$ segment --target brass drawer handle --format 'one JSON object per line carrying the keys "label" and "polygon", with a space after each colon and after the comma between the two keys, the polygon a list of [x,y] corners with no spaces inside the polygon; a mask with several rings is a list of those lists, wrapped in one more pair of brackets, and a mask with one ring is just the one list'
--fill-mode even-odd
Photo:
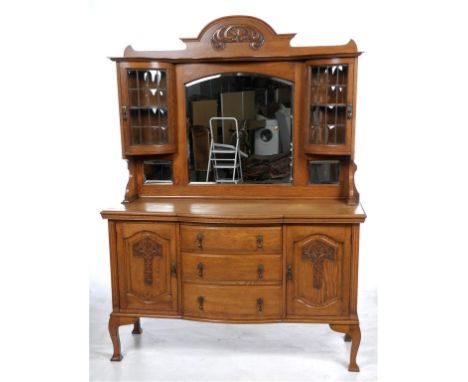
{"label": "brass drawer handle", "polygon": [[204,237],[203,233],[199,232],[196,236],[197,247],[200,249],[202,249],[203,245],[203,241]]}
{"label": "brass drawer handle", "polygon": [[204,264],[200,262],[200,263],[197,264],[198,277],[203,278]]}
{"label": "brass drawer handle", "polygon": [[199,296],[197,299],[198,305],[198,309],[200,310],[204,310],[204,298],[203,296]]}
{"label": "brass drawer handle", "polygon": [[259,279],[263,279],[264,271],[264,266],[263,264],[259,264],[257,268],[258,277]]}
{"label": "brass drawer handle", "polygon": [[175,262],[174,261],[171,265],[171,276],[176,277],[177,275],[177,266]]}
{"label": "brass drawer handle", "polygon": [[257,235],[256,238],[256,243],[257,249],[263,249],[263,239],[264,241],[263,235]]}
{"label": "brass drawer handle", "polygon": [[263,298],[258,298],[256,303],[257,309],[258,312],[262,312],[263,310],[264,302]]}

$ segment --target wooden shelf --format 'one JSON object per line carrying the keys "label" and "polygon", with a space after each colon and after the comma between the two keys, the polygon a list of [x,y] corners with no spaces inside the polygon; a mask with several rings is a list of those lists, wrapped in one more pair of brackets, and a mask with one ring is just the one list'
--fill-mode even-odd
{"label": "wooden shelf", "polygon": [[160,145],[131,145],[126,147],[125,155],[151,155],[170,154],[175,152],[176,148],[174,144],[164,144]]}
{"label": "wooden shelf", "polygon": [[304,151],[308,154],[332,155],[351,155],[352,149],[350,145],[342,144],[334,144],[336,145],[328,144],[327,145],[321,144],[306,144],[304,147]]}

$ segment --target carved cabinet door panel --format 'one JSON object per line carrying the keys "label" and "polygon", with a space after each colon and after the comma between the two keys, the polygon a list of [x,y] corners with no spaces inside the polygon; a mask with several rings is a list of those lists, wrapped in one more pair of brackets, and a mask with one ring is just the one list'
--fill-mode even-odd
{"label": "carved cabinet door panel", "polygon": [[287,317],[304,316],[344,316],[349,315],[351,258],[351,228],[343,225],[319,225],[315,226],[287,226]]}
{"label": "carved cabinet door panel", "polygon": [[172,223],[117,223],[117,232],[118,280],[119,285],[120,305],[121,310],[147,310],[155,313],[172,314],[177,314],[176,246],[176,225]]}

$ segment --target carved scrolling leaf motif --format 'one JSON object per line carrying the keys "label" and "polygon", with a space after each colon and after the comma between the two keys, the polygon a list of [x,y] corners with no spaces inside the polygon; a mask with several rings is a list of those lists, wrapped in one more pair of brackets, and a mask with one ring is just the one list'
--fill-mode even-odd
{"label": "carved scrolling leaf motif", "polygon": [[216,50],[223,50],[227,43],[231,43],[248,42],[251,49],[256,50],[260,49],[264,44],[265,40],[263,34],[256,28],[252,26],[239,24],[240,25],[224,25],[217,29],[213,34],[211,40],[212,47]]}
{"label": "carved scrolling leaf motif", "polygon": [[323,275],[323,265],[325,260],[334,261],[336,254],[336,248],[319,239],[313,241],[302,249],[302,259],[312,261],[313,265],[313,287],[316,289],[321,289],[322,285]]}
{"label": "carved scrolling leaf motif", "polygon": [[144,264],[144,283],[147,285],[152,285],[153,279],[153,259],[157,256],[162,257],[162,252],[161,247],[158,243],[153,240],[146,234],[144,238],[135,243],[132,248],[133,250],[133,256],[139,257],[143,258]]}

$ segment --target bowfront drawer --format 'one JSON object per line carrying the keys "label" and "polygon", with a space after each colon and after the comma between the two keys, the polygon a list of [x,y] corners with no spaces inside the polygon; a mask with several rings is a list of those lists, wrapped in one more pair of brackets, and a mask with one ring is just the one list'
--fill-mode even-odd
{"label": "bowfront drawer", "polygon": [[209,251],[237,252],[282,253],[282,228],[278,226],[268,227],[261,226],[257,227],[227,227],[194,225],[181,225],[181,249],[186,251],[211,252]]}
{"label": "bowfront drawer", "polygon": [[267,255],[246,254],[242,255],[236,254],[206,254],[182,253],[182,261],[183,277],[185,281],[214,282],[245,281],[262,282],[276,282],[280,283],[282,279],[282,255],[277,255],[273,254]]}
{"label": "bowfront drawer", "polygon": [[280,318],[282,313],[282,286],[227,286],[184,283],[183,302],[184,314],[188,316],[219,319],[243,319]]}

